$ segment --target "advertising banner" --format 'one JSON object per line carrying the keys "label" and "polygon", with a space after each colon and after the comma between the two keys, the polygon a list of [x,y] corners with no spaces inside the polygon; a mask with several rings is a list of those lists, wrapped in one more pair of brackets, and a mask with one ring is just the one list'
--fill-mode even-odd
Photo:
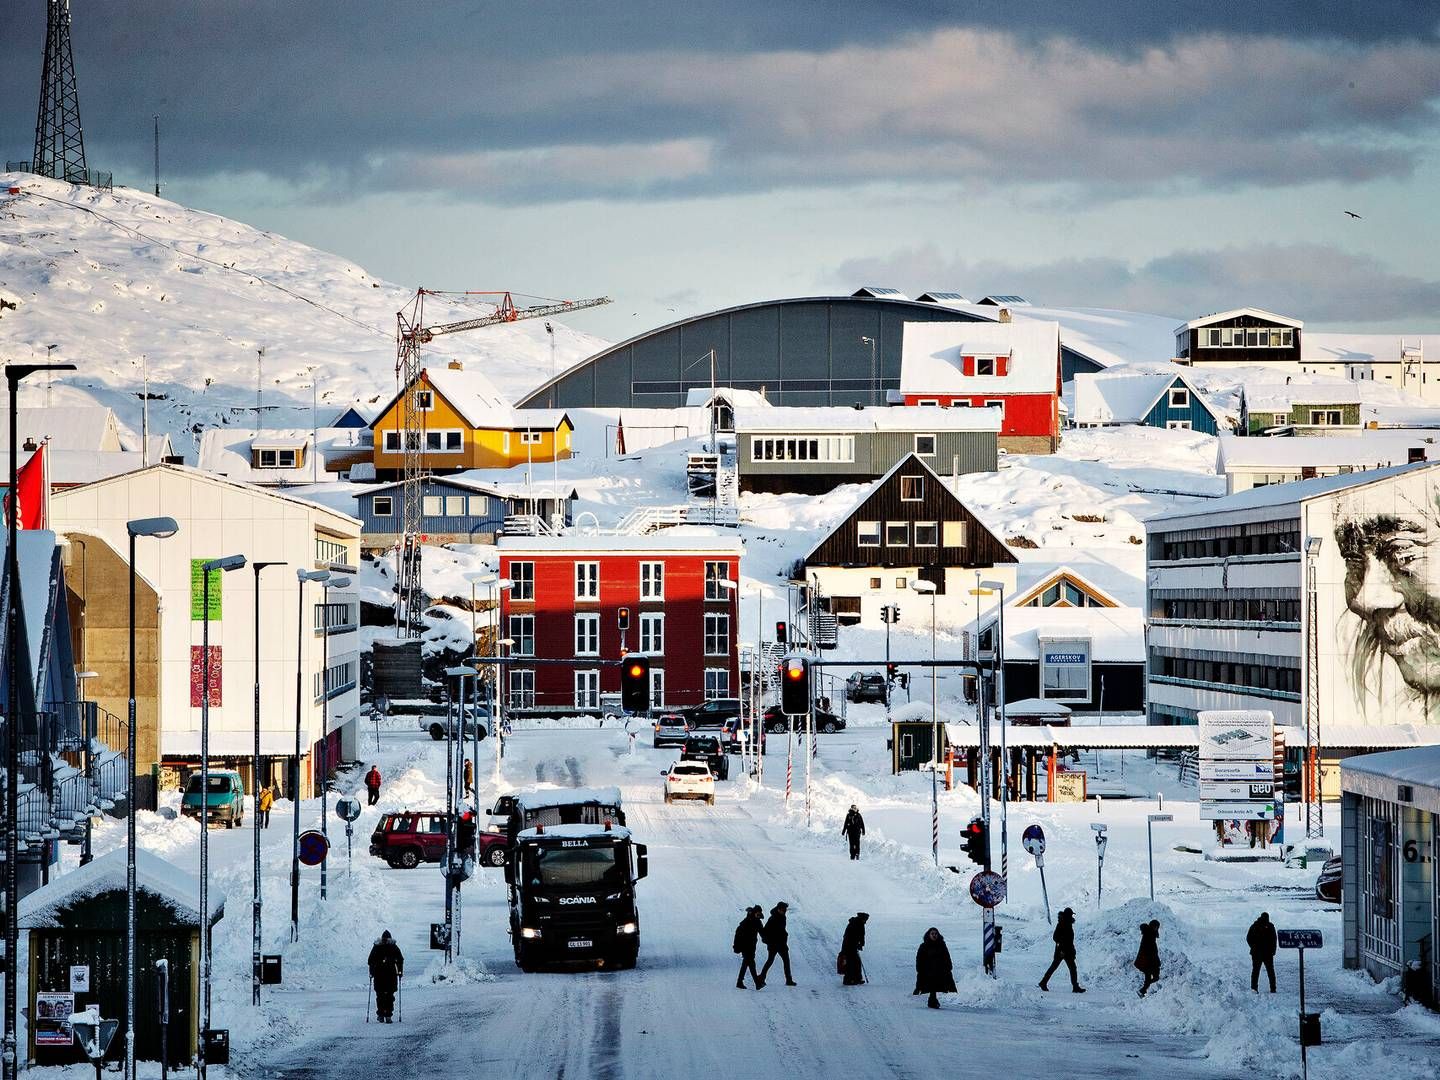
{"label": "advertising banner", "polygon": [[35,998],[35,1013],[33,1032],[35,1046],[66,1047],[73,1045],[73,1031],[70,1019],[75,1010],[75,993],[38,991]]}
{"label": "advertising banner", "polygon": [[[200,621],[206,618],[205,607],[206,598],[204,584],[205,574],[203,568],[208,559],[191,559],[191,621]],[[216,569],[209,572],[209,621],[217,621],[221,618],[222,608],[222,585],[224,574],[223,570]]]}
{"label": "advertising banner", "polygon": [[1207,781],[1203,779],[1199,782],[1198,795],[1201,800],[1257,800],[1274,801],[1274,784],[1268,781],[1253,783],[1222,781]]}
{"label": "advertising banner", "polygon": [[1200,803],[1200,820],[1270,821],[1277,817],[1277,804],[1272,801],[1256,801],[1252,802],[1202,799]]}
{"label": "advertising banner", "polygon": [[[203,646],[191,646],[190,671],[190,704],[192,708],[200,708],[202,704],[202,688],[204,683]],[[212,644],[209,648],[209,673],[210,677],[209,694],[209,707],[219,707],[222,703],[221,684],[222,662],[222,647]]]}
{"label": "advertising banner", "polygon": [[1249,782],[1272,781],[1274,774],[1273,761],[1256,761],[1243,762],[1214,762],[1202,761],[1199,765],[1199,780],[1204,781],[1245,781]]}
{"label": "advertising banner", "polygon": [[1222,711],[1201,711],[1198,718],[1199,736],[1199,754],[1203,768],[1206,761],[1246,761],[1263,762],[1273,770],[1273,715],[1267,711]]}

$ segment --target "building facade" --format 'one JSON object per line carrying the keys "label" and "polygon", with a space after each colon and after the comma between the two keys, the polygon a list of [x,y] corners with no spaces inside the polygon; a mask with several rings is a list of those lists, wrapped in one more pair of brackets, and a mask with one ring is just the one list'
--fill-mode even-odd
{"label": "building facade", "polygon": [[501,578],[513,583],[502,594],[500,618],[510,657],[504,676],[505,707],[514,712],[561,715],[600,712],[615,707],[611,702],[620,689],[620,660],[635,652],[651,658],[651,706],[683,707],[739,694],[738,627],[738,581],[742,547],[738,538],[663,532],[646,536],[501,537],[498,543]]}
{"label": "building facade", "polygon": [[[558,494],[555,489],[542,486],[530,489],[514,485],[485,484],[457,476],[426,476],[419,484],[422,515],[421,529],[428,544],[441,545],[452,543],[492,544],[500,534],[508,517],[537,517],[545,527],[570,525],[575,489]],[[370,485],[355,494],[357,517],[362,521],[362,547],[369,552],[394,548],[402,538],[404,482]]]}
{"label": "building facade", "polygon": [[1424,461],[1440,456],[1440,433],[1417,431],[1407,433],[1364,431],[1351,436],[1299,438],[1242,438],[1223,436],[1217,442],[1217,471],[1226,478],[1227,492],[1231,494],[1264,486],[1322,477],[1354,474],[1376,469]]}
{"label": "building facade", "polygon": [[1328,436],[1359,433],[1362,427],[1361,402],[1358,395],[1326,386],[1299,383],[1276,385],[1242,385],[1239,435],[1289,434],[1311,436]]}
{"label": "building facade", "polygon": [[1074,381],[1074,406],[1070,419],[1076,427],[1097,427],[1121,425],[1149,426],[1162,429],[1192,430],[1213,436],[1230,425],[1182,371],[1140,372],[1124,370],[1076,375]]}
{"label": "building facade", "polygon": [[1247,307],[1199,317],[1180,325],[1175,332],[1175,360],[1196,367],[1232,368],[1242,366],[1264,366],[1300,369],[1303,327],[1302,321],[1256,308]]}

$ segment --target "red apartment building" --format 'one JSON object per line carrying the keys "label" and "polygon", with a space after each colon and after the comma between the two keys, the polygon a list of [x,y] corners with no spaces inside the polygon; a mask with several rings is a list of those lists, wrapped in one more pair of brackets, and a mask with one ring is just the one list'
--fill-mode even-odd
{"label": "red apartment building", "polygon": [[905,405],[937,405],[945,407],[999,407],[1003,412],[998,444],[1006,450],[1025,453],[1048,453],[1058,448],[1060,432],[1061,357],[1059,323],[1025,318],[1013,320],[1004,312],[997,323],[948,322],[904,324],[900,394]]}
{"label": "red apartment building", "polygon": [[[651,656],[651,704],[680,707],[738,694],[738,593],[721,582],[737,582],[742,546],[737,538],[659,533],[646,536],[507,537],[499,539],[500,576],[513,584],[502,593],[501,624],[511,658],[504,684],[509,709],[561,713],[599,710],[602,695],[620,693],[620,659],[628,652]],[[577,661],[581,663],[522,663],[529,659]],[[621,630],[622,614],[628,616],[628,628]]]}

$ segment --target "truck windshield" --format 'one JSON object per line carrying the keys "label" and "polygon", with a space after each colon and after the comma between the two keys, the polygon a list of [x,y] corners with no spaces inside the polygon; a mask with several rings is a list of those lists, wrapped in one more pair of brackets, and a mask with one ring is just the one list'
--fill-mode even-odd
{"label": "truck windshield", "polygon": [[530,861],[531,872],[529,876],[532,884],[548,886],[581,886],[599,884],[622,884],[626,879],[626,867],[617,861],[617,849],[611,845],[579,848],[539,848],[533,854]]}

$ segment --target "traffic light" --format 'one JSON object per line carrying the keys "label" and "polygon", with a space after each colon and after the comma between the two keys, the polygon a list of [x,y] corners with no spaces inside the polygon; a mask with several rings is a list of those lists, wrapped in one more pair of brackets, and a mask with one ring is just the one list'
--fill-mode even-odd
{"label": "traffic light", "polygon": [[787,644],[787,623],[784,621],[777,621],[775,625],[775,641],[782,645]]}
{"label": "traffic light", "polygon": [[964,849],[968,857],[975,863],[982,866],[986,865],[988,861],[988,839],[986,826],[984,820],[978,816],[971,819],[965,829]]}
{"label": "traffic light", "polygon": [[887,680],[891,682],[895,681],[898,675],[899,669],[899,664],[891,662],[887,664]]}
{"label": "traffic light", "polygon": [[782,664],[781,695],[782,712],[789,715],[805,715],[809,712],[811,698],[809,662],[804,657],[792,656],[785,659]]}
{"label": "traffic light", "polygon": [[646,656],[627,657],[623,662],[621,674],[622,690],[622,708],[629,713],[644,714],[649,710],[650,680],[650,661]]}

